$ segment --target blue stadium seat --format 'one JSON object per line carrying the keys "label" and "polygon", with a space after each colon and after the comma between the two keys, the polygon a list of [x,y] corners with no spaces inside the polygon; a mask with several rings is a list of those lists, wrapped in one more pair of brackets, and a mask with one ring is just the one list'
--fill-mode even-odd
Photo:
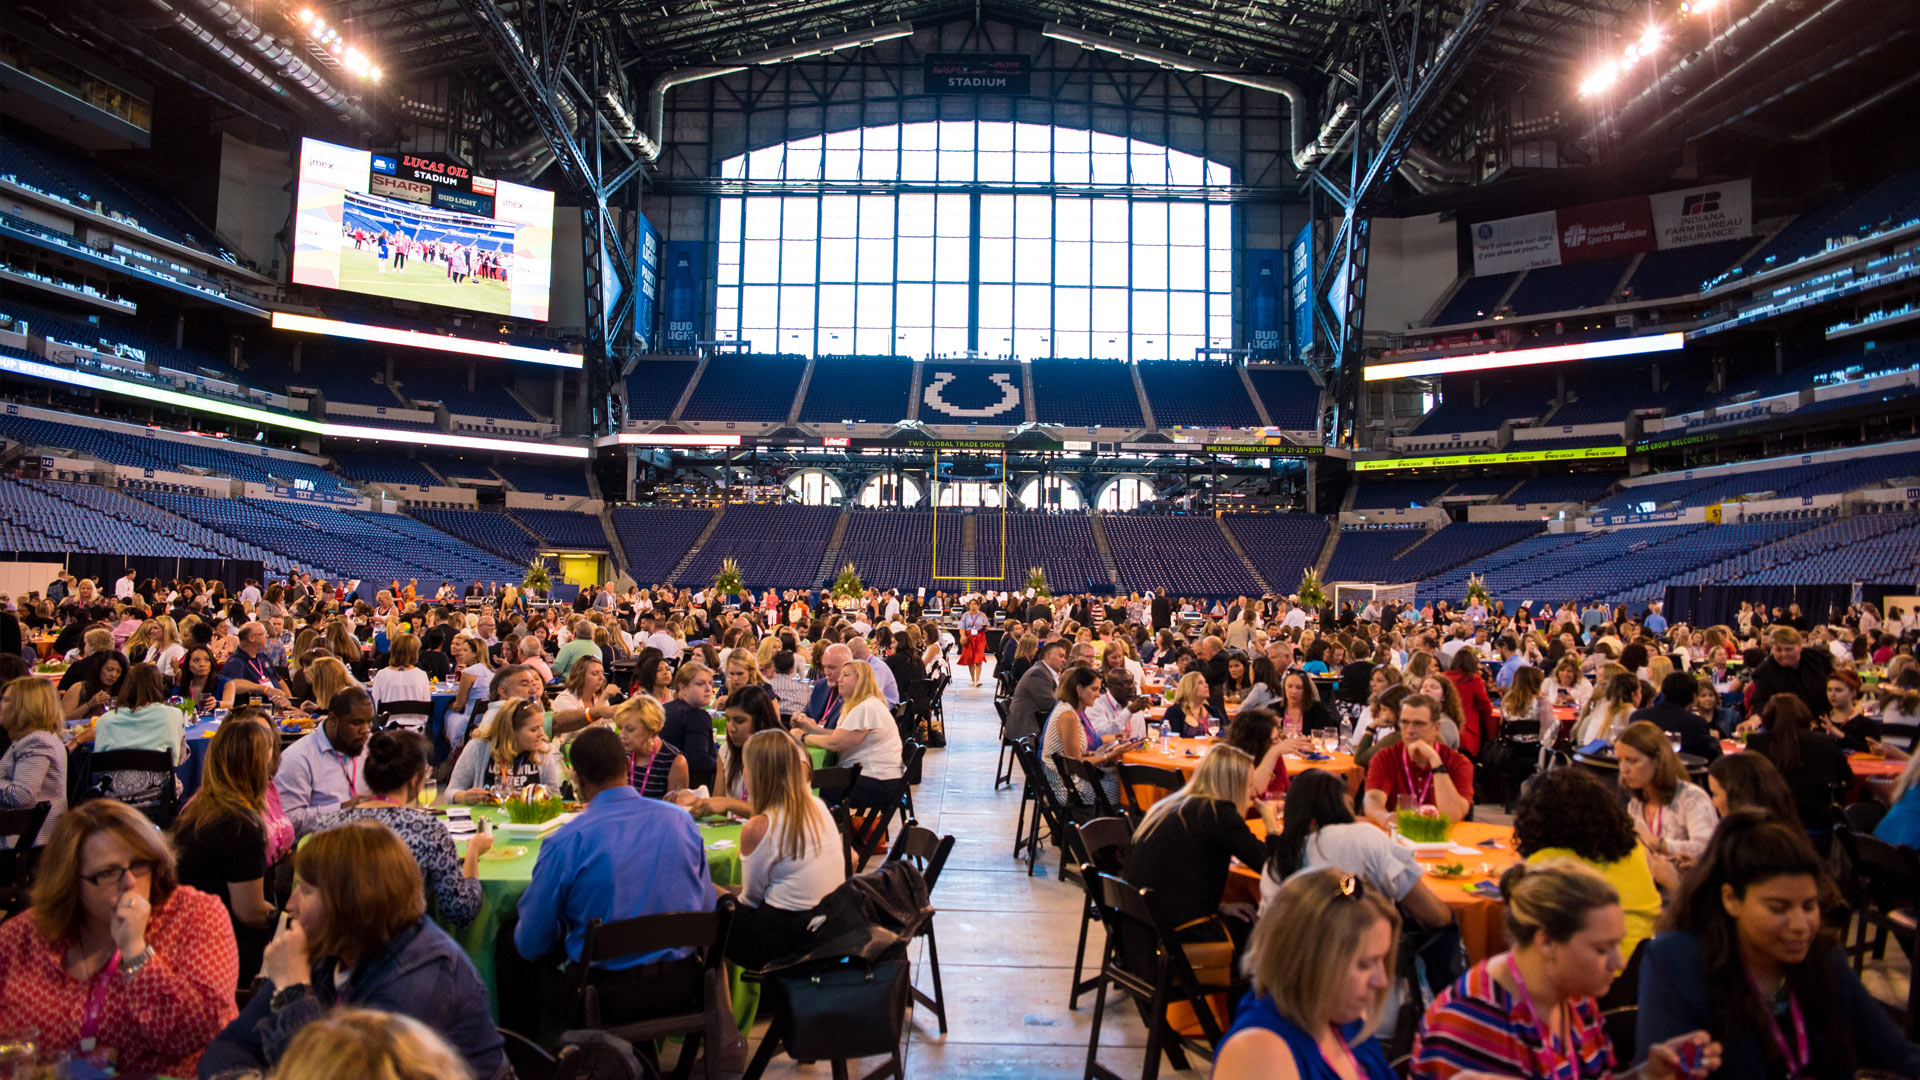
{"label": "blue stadium seat", "polygon": [[786,419],[806,366],[805,359],[797,356],[721,355],[710,358],[681,418],[690,421],[730,421],[750,423],[779,423]]}
{"label": "blue stadium seat", "polygon": [[815,359],[813,372],[799,418],[800,422],[826,424],[847,421],[870,424],[894,424],[908,417],[908,397],[912,376],[912,360],[902,357],[833,356],[821,355]]}
{"label": "blue stadium seat", "polygon": [[1137,428],[1145,425],[1128,365],[1122,362],[1087,360],[1036,360],[1031,365],[1037,421],[1071,426]]}
{"label": "blue stadium seat", "polygon": [[1186,362],[1160,362],[1139,364],[1139,374],[1157,424],[1162,427],[1260,427],[1260,421],[1236,367],[1208,363]]}

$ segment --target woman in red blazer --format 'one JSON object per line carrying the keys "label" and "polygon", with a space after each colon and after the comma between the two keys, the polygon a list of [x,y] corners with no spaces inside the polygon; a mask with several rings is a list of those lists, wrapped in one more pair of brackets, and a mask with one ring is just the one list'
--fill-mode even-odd
{"label": "woman in red blazer", "polygon": [[1468,643],[1457,651],[1444,675],[1454,686],[1460,698],[1462,713],[1459,750],[1471,758],[1477,758],[1481,747],[1498,738],[1498,723],[1494,715],[1493,706],[1482,675],[1480,660],[1472,645]]}

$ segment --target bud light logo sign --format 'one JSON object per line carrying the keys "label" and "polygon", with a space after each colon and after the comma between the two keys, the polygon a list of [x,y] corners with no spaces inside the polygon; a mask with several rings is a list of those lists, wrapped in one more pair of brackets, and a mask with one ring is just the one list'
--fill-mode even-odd
{"label": "bud light logo sign", "polygon": [[661,340],[663,352],[692,353],[700,336],[699,328],[704,295],[705,244],[675,241],[662,245],[663,254],[661,278]]}

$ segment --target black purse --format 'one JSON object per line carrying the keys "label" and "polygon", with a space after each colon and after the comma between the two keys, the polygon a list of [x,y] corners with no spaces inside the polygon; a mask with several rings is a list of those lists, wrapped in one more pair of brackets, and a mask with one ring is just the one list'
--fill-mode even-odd
{"label": "black purse", "polygon": [[909,965],[903,947],[871,963],[852,958],[769,975],[767,982],[775,1012],[788,1018],[784,1040],[789,1056],[802,1061],[832,1061],[894,1053],[902,1040],[910,990]]}

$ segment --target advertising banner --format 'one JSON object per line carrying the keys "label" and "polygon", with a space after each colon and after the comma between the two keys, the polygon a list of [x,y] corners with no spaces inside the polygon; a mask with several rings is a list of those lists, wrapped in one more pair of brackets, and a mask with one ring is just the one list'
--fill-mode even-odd
{"label": "advertising banner", "polygon": [[1312,277],[1314,252],[1313,227],[1310,223],[1297,235],[1290,249],[1288,291],[1293,328],[1292,345],[1294,362],[1303,362],[1315,343],[1312,295]]}
{"label": "advertising banner", "polygon": [[661,305],[661,351],[669,353],[691,354],[699,337],[700,312],[705,262],[704,243],[698,242],[674,241],[662,245],[663,255],[662,289],[664,300]]}
{"label": "advertising banner", "polygon": [[375,171],[370,178],[370,194],[404,200],[429,205],[433,203],[433,197],[436,189],[430,185],[409,180],[404,180]]}
{"label": "advertising banner", "polygon": [[1666,249],[1718,242],[1752,235],[1751,179],[1732,181],[1650,196],[1651,216],[1659,248]]}
{"label": "advertising banner", "polygon": [[1717,242],[1752,235],[1751,180],[1743,179],[1645,196],[1638,196],[1478,223],[1471,227],[1475,275],[1489,275]]}
{"label": "advertising banner", "polygon": [[1245,252],[1245,278],[1249,283],[1245,312],[1247,332],[1246,341],[1252,360],[1285,360],[1287,356],[1287,339],[1286,299],[1283,280],[1287,265],[1287,254],[1284,250],[1250,249]]}
{"label": "advertising banner", "polygon": [[1567,264],[1641,253],[1653,249],[1653,225],[1648,199],[1635,197],[1574,207],[1556,212],[1560,264]]}
{"label": "advertising banner", "polygon": [[1472,227],[1474,274],[1480,276],[1559,265],[1560,259],[1555,212],[1548,211],[1481,223]]}

